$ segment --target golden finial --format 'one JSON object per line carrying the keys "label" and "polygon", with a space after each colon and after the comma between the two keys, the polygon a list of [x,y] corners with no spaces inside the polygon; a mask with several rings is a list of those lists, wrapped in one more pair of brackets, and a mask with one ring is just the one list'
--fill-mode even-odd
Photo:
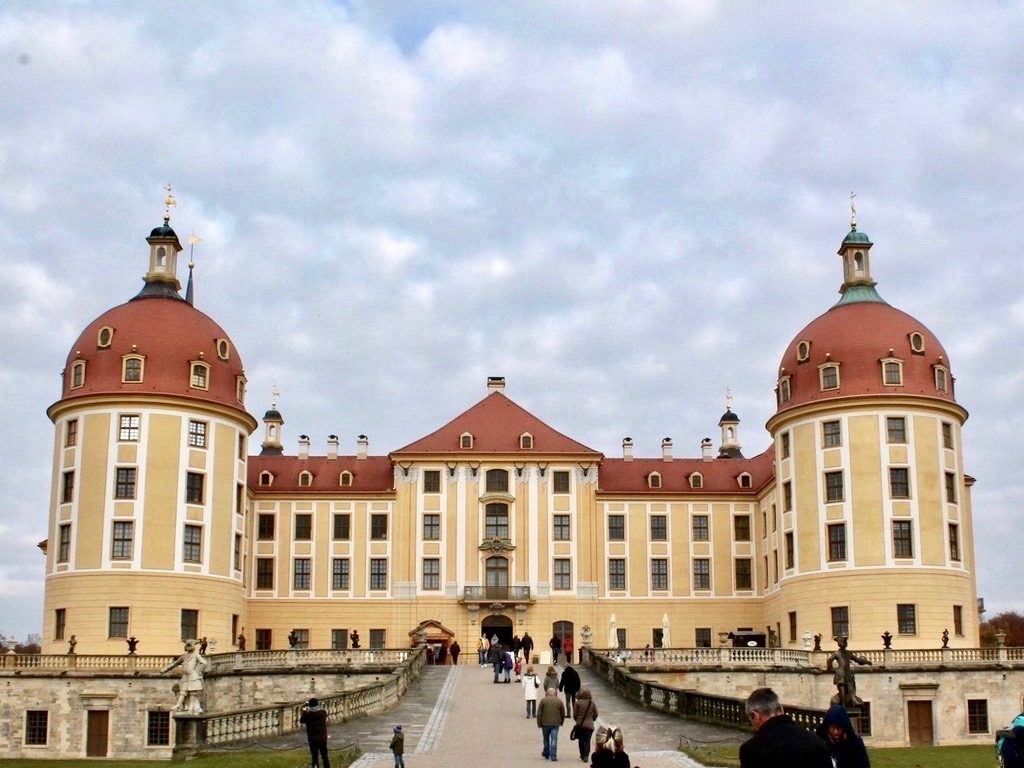
{"label": "golden finial", "polygon": [[201,238],[193,233],[188,237],[188,242],[190,245],[189,267],[192,268],[195,266],[193,257],[194,251],[194,247],[197,243],[201,242]]}
{"label": "golden finial", "polygon": [[163,187],[167,193],[164,201],[165,207],[164,219],[166,223],[170,218],[170,210],[172,207],[176,207],[176,200],[172,193],[172,188],[170,183],[169,183]]}
{"label": "golden finial", "polygon": [[856,211],[855,202],[856,194],[851,191],[850,194],[850,209],[851,213],[850,218],[851,228],[856,230]]}
{"label": "golden finial", "polygon": [[275,384],[273,385],[271,393],[272,397],[271,408],[276,410],[278,400],[280,393]]}

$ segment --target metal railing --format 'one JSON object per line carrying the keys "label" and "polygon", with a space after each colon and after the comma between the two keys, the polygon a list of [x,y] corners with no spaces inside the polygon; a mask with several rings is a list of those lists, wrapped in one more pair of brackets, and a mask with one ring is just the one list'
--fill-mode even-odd
{"label": "metal railing", "polygon": [[488,601],[509,602],[529,602],[531,598],[531,590],[529,586],[485,586],[477,585],[464,587],[463,600],[469,602],[484,602]]}

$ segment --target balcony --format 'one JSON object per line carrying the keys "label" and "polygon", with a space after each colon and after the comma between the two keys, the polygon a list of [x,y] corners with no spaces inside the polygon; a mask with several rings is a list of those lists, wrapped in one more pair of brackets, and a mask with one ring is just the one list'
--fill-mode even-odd
{"label": "balcony", "polygon": [[520,604],[533,602],[529,586],[479,586],[464,586],[464,593],[460,602],[465,604],[472,603],[497,603]]}

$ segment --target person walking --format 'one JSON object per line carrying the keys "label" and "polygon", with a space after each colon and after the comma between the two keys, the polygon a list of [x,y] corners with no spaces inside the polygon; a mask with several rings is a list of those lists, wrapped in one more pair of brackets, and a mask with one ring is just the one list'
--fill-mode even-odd
{"label": "person walking", "polygon": [[526,718],[536,717],[538,692],[541,686],[541,683],[535,672],[533,666],[528,666],[525,674],[522,679],[522,684],[524,691],[524,696],[526,707]]}
{"label": "person walking", "polygon": [[518,655],[522,647],[522,643],[521,638],[517,635],[513,635],[511,642],[512,651],[514,657]]}
{"label": "person walking", "polygon": [[538,726],[542,731],[542,757],[557,762],[557,746],[559,730],[566,717],[565,706],[558,697],[557,692],[554,688],[548,688],[538,706],[536,719]]}
{"label": "person walking", "polygon": [[493,683],[499,683],[499,676],[503,663],[503,650],[499,643],[492,642],[489,651],[488,660],[492,666],[493,672]]}
{"label": "person walking", "polygon": [[306,705],[301,708],[300,715],[300,723],[305,726],[308,744],[311,756],[311,764],[314,768],[318,768],[318,761],[322,758],[323,768],[330,768],[330,763],[327,746],[327,713],[319,704],[318,699],[314,697],[309,699]]}
{"label": "person walking", "polygon": [[598,729],[595,739],[595,749],[592,757],[591,768],[631,768],[629,756],[624,750],[623,735],[621,729],[612,725]]}
{"label": "person walking", "polygon": [[532,663],[531,655],[534,647],[534,641],[527,631],[525,632],[521,639],[521,647],[525,661],[528,665]]}
{"label": "person walking", "polygon": [[574,651],[574,643],[572,635],[567,635],[563,638],[562,647],[563,652],[565,655],[567,664],[573,663],[574,659],[573,655]]}
{"label": "person walking", "polygon": [[590,758],[591,742],[595,727],[595,722],[599,713],[589,688],[582,687],[578,692],[573,710],[573,716],[580,757],[584,763]]}
{"label": "person walking", "polygon": [[747,699],[745,707],[747,715],[755,730],[755,734],[741,745],[739,755],[741,768],[776,768],[781,765],[790,768],[834,768],[826,744],[818,736],[795,723],[785,712],[777,694],[770,688],[759,688],[752,692]]}
{"label": "person walking", "polygon": [[821,725],[815,732],[825,742],[835,768],[870,768],[870,763],[863,740],[855,731],[846,709],[840,704],[834,704],[827,712]]}
{"label": "person walking", "polygon": [[549,665],[546,671],[545,676],[542,682],[542,689],[546,691],[548,688],[558,689],[559,681],[559,676],[557,670],[554,665]]}
{"label": "person walking", "polygon": [[405,768],[404,763],[404,735],[401,724],[394,725],[393,733],[393,737],[390,743],[389,747],[393,753],[395,768]]}
{"label": "person walking", "polygon": [[449,649],[452,659],[452,664],[457,666],[459,656],[461,652],[461,647],[456,639],[451,645]]}
{"label": "person walking", "polygon": [[581,680],[578,674],[568,661],[567,662],[558,686],[558,690],[564,692],[567,711],[572,711],[576,700],[576,696],[581,687]]}
{"label": "person walking", "polygon": [[551,664],[558,664],[562,649],[561,640],[557,635],[553,635],[549,642],[549,646],[552,652],[552,657]]}
{"label": "person walking", "polygon": [[489,642],[486,637],[483,635],[478,638],[478,646],[477,650],[478,656],[478,662],[482,668],[487,666],[487,659],[489,648]]}

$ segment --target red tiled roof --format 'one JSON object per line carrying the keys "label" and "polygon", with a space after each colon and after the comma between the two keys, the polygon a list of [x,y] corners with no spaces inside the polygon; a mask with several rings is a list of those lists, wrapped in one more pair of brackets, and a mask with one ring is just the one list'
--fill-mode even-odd
{"label": "red tiled roof", "polygon": [[[670,495],[685,494],[695,495],[722,494],[749,494],[753,496],[772,478],[774,465],[774,447],[769,447],[766,451],[750,459],[717,458],[707,462],[700,458],[674,458],[670,462],[657,458],[625,460],[621,459],[606,459],[601,463],[598,474],[599,493]],[[661,488],[649,488],[648,477],[654,472],[661,474]],[[700,473],[703,479],[702,488],[691,488],[690,477],[694,472]],[[744,472],[751,474],[751,488],[741,488],[738,478]]]}
{"label": "red tiled roof", "polygon": [[[323,456],[313,456],[303,459],[296,456],[251,456],[248,461],[247,478],[249,489],[258,495],[262,493],[334,493],[343,495],[392,492],[394,488],[394,475],[393,464],[388,457],[374,456],[358,459],[354,456],[339,456],[334,459]],[[259,475],[267,470],[274,475],[272,486],[259,486]],[[313,475],[309,486],[299,486],[299,475],[304,470],[308,470]],[[352,485],[341,486],[339,480],[344,469],[352,473]]]}
{"label": "red tiled roof", "polygon": [[[525,455],[564,454],[591,454],[598,459],[600,453],[558,432],[496,390],[438,430],[392,453],[392,455],[415,453],[516,453]],[[460,449],[460,439],[463,433],[470,433],[473,437],[473,449]],[[520,448],[520,436],[528,432],[533,438],[533,449]]]}

